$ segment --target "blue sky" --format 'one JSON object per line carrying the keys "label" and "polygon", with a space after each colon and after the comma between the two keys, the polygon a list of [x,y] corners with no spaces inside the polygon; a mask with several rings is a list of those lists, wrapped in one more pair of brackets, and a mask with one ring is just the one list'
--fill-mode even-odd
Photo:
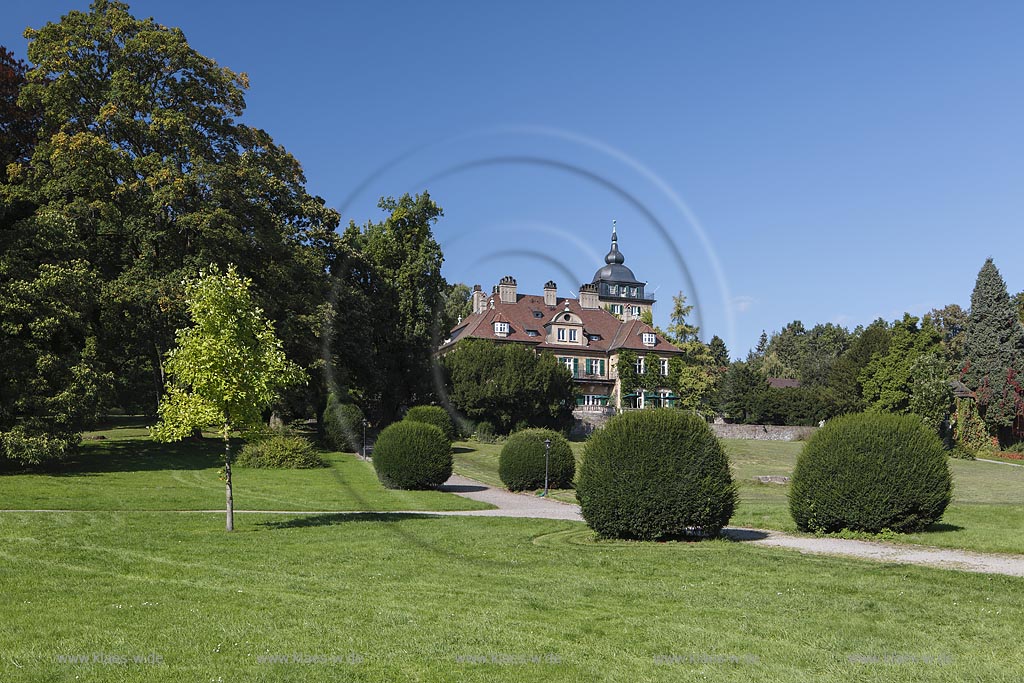
{"label": "blue sky", "polygon": [[[196,49],[252,79],[245,122],[265,128],[303,163],[311,189],[358,223],[377,217],[376,198],[427,189],[447,213],[435,230],[446,254],[445,277],[490,288],[504,274],[516,275],[521,291],[538,293],[548,278],[573,293],[601,264],[614,218],[627,264],[657,293],[656,322],[665,325],[672,294],[682,289],[697,306],[703,336],[722,335],[734,356],[743,356],[760,334],[796,320],[854,325],[956,303],[967,306],[977,270],[992,255],[1013,293],[1024,289],[1024,264],[1018,247],[1024,206],[1024,40],[1024,5],[1017,3],[878,2],[846,3],[795,2],[665,3],[364,3],[181,0],[131,3],[133,12],[182,29]],[[23,27],[41,25],[87,2],[7,0],[0,42],[24,57]]]}

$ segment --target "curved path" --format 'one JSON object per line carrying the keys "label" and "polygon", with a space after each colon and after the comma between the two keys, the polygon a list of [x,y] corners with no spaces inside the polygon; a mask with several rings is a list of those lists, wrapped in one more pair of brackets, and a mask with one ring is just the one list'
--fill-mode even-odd
{"label": "curved path", "polygon": [[[726,528],[722,534],[732,540],[760,546],[788,549],[810,554],[826,554],[893,563],[911,564],[973,572],[1000,574],[1024,577],[1024,555],[1006,555],[986,554],[954,549],[789,534],[777,531],[741,528]],[[480,482],[454,474],[441,489],[466,497],[495,505],[498,509],[494,510],[447,513],[480,516],[507,516],[582,521],[579,506],[526,494],[517,494],[487,486]]]}
{"label": "curved path", "polygon": [[[759,546],[787,549],[809,554],[821,554],[892,563],[917,565],[963,571],[1024,577],[1024,555],[1005,555],[980,553],[963,550],[792,534],[777,531],[729,527],[723,530],[723,535],[735,541]],[[453,475],[440,490],[494,505],[495,509],[463,511],[323,511],[235,510],[236,514],[328,515],[333,514],[394,514],[399,515],[507,517],[583,521],[579,506],[529,494],[508,492],[459,475]],[[71,510],[5,510],[0,512],[75,512]],[[224,513],[223,509],[176,512]]]}

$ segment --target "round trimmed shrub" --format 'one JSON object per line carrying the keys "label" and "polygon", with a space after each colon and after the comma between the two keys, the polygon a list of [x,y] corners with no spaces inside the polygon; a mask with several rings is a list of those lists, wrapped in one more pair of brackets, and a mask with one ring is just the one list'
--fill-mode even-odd
{"label": "round trimmed shrub", "polygon": [[439,406],[426,405],[411,407],[404,416],[404,420],[429,424],[439,427],[449,440],[453,442],[455,435],[455,428],[450,416],[444,408]]}
{"label": "round trimmed shrub", "polygon": [[394,423],[381,431],[375,443],[372,461],[379,479],[386,488],[407,489],[428,489],[437,488],[451,476],[453,461],[450,441],[441,429],[431,424],[413,421],[402,421]]}
{"label": "round trimmed shrub", "polygon": [[601,537],[649,540],[715,536],[729,521],[735,508],[737,493],[725,452],[704,419],[691,413],[668,407],[623,413],[611,419],[605,427],[593,433],[586,444],[576,491],[584,519]]}
{"label": "round trimmed shrub", "polygon": [[242,448],[235,461],[238,466],[252,468],[307,469],[327,466],[326,462],[318,455],[313,446],[307,439],[296,436],[275,435],[248,443]]}
{"label": "round trimmed shrub", "polygon": [[364,417],[359,407],[351,403],[341,403],[336,400],[329,400],[323,416],[324,422],[324,437],[329,447],[335,450],[360,454],[362,446],[362,424]]}
{"label": "round trimmed shrub", "polygon": [[568,441],[560,433],[547,429],[527,429],[512,434],[501,450],[499,458],[499,476],[506,487],[512,491],[532,490],[544,487],[545,473],[545,439],[551,440],[548,468],[548,480],[550,488],[572,488],[575,472],[575,459]]}
{"label": "round trimmed shrub", "polygon": [[835,418],[816,432],[806,444],[798,460],[791,483],[790,512],[799,529],[819,533],[849,530],[876,533],[886,530],[905,532],[921,530],[940,518],[951,499],[952,479],[942,444],[937,435],[916,416],[862,413]]}

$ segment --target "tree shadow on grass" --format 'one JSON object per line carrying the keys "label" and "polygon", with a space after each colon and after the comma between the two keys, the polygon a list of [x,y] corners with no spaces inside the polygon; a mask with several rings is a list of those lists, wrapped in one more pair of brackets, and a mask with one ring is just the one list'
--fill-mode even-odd
{"label": "tree shadow on grass", "polygon": [[725,528],[720,533],[720,537],[729,540],[739,542],[754,541],[767,539],[769,534],[763,531],[753,529],[731,528]]}
{"label": "tree shadow on grass", "polygon": [[474,449],[462,447],[454,446],[453,445],[452,450],[453,453],[469,453],[474,452]]}
{"label": "tree shadow on grass", "polygon": [[[135,440],[91,442],[78,448],[71,459],[41,472],[55,476],[88,476],[94,474],[117,472],[168,470],[199,470],[219,467],[223,457],[223,441],[203,438],[203,440],[185,440],[173,443],[161,443],[145,440]],[[232,441],[232,450],[236,453],[242,442]]]}
{"label": "tree shadow on grass", "polygon": [[938,522],[930,525],[923,530],[923,533],[936,532],[951,532],[963,530],[966,527],[946,523]]}
{"label": "tree shadow on grass", "polygon": [[417,519],[438,519],[444,516],[427,513],[397,513],[375,512],[358,512],[352,513],[341,512],[302,516],[280,521],[262,522],[260,526],[272,529],[301,528],[327,526],[360,522],[387,522],[391,523]]}
{"label": "tree shadow on grass", "polygon": [[441,492],[454,493],[460,493],[486,491],[488,487],[484,485],[471,485],[449,484],[442,484],[436,489]]}

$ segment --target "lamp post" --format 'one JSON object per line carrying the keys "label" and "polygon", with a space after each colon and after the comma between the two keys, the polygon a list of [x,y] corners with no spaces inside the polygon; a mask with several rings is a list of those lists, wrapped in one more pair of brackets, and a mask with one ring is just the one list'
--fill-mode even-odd
{"label": "lamp post", "polygon": [[367,422],[365,418],[362,421],[362,458],[365,462],[366,458],[366,432]]}
{"label": "lamp post", "polygon": [[546,438],[544,442],[545,446],[545,482],[543,496],[547,498],[549,490],[549,461],[551,440]]}

